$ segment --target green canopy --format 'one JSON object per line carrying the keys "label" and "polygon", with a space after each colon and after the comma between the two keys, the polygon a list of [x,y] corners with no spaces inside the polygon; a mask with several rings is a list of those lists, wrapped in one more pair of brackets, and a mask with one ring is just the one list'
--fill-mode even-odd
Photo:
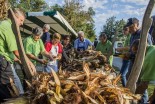
{"label": "green canopy", "polygon": [[28,12],[26,13],[27,17],[26,20],[25,20],[23,25],[20,29],[22,35],[30,35],[31,33],[32,28],[37,27],[41,27],[41,29],[44,25],[45,24],[49,24],[51,28],[49,32],[51,33],[55,33],[55,32],[59,33],[63,35],[72,35],[77,36],[77,33],[75,31],[70,25],[63,17],[58,11],[50,11],[46,12]]}

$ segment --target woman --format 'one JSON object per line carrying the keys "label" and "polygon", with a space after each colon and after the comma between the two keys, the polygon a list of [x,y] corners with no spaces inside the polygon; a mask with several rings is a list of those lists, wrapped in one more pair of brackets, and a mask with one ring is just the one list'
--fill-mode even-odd
{"label": "woman", "polygon": [[53,58],[53,60],[50,60],[47,64],[46,69],[45,67],[45,72],[46,72],[50,73],[52,69],[56,72],[58,72],[58,64],[57,60],[60,60],[62,56],[62,46],[60,42],[61,37],[60,34],[56,33],[54,33],[51,38],[52,38],[51,41],[46,43],[45,46],[46,51],[50,53],[48,54],[51,54]]}

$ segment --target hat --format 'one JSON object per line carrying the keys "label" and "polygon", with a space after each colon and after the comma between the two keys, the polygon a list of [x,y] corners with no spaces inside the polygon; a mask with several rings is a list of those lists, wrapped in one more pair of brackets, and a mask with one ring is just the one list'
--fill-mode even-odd
{"label": "hat", "polygon": [[32,33],[35,35],[39,36],[43,34],[42,28],[38,27],[36,27],[32,29]]}
{"label": "hat", "polygon": [[126,25],[124,26],[127,27],[128,27],[135,23],[139,23],[139,20],[138,19],[134,17],[135,18],[129,18]]}

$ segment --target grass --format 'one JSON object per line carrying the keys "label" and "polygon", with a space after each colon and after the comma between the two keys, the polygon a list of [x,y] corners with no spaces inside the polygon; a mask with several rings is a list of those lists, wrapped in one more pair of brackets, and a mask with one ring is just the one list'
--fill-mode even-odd
{"label": "grass", "polygon": [[152,95],[153,91],[154,91],[155,85],[150,84],[148,88],[148,94],[149,96]]}

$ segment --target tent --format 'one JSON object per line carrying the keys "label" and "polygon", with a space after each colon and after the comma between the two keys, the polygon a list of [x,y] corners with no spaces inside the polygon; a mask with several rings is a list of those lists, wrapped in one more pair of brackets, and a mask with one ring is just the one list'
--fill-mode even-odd
{"label": "tent", "polygon": [[49,24],[51,28],[49,32],[51,33],[55,33],[56,32],[61,34],[62,35],[73,35],[75,38],[77,35],[77,33],[75,31],[70,25],[58,11],[50,11],[46,12],[28,12],[26,13],[27,17],[26,20],[25,20],[23,25],[20,29],[21,33],[23,36],[28,35],[30,35],[32,30],[32,28],[37,27],[41,27],[41,29],[44,25],[45,24]]}

